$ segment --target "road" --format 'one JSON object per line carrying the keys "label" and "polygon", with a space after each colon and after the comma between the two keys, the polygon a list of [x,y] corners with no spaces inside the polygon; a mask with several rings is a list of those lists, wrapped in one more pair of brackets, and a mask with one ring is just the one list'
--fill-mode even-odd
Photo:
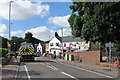
{"label": "road", "polygon": [[49,78],[56,79],[60,78],[58,79],[62,78],[67,79],[77,80],[81,78],[95,78],[93,79],[97,78],[102,79],[106,78],[104,79],[106,80],[107,77],[108,79],[109,80],[110,77],[106,75],[98,73],[84,69],[80,68],[70,65],[58,62],[57,62],[54,60],[47,58],[43,58],[37,57],[35,60],[35,62],[22,62],[20,65],[18,76],[18,78],[23,78],[31,80],[33,79],[37,80],[36,79],[40,80],[38,79],[42,78]]}

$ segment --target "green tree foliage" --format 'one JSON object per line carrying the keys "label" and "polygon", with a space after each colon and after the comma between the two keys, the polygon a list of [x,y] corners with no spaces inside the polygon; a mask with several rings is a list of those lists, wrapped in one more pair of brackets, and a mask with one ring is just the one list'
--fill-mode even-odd
{"label": "green tree foliage", "polygon": [[11,41],[12,39],[12,46],[11,47],[12,51],[17,51],[19,49],[20,45],[20,43],[25,42],[25,41],[22,37],[12,36]]}
{"label": "green tree foliage", "polygon": [[25,41],[28,43],[32,43],[32,38],[33,34],[31,32],[27,32],[26,34],[25,32]]}
{"label": "green tree foliage", "polygon": [[70,17],[68,21],[70,23],[72,31],[72,35],[74,35],[76,37],[80,37],[81,33],[81,29],[83,24],[84,23],[80,22],[81,20],[80,16],[77,15],[73,13]]}
{"label": "green tree foliage", "polygon": [[34,35],[30,32],[27,32],[25,35],[25,41],[28,43],[32,43],[35,48],[35,44],[38,44],[40,42],[44,42],[40,40],[32,36]]}
{"label": "green tree foliage", "polygon": [[8,39],[1,36],[0,37],[0,48],[7,48],[7,41]]}
{"label": "green tree foliage", "polygon": [[8,49],[4,48],[0,48],[0,52],[2,52],[2,57],[7,57],[8,51]]}
{"label": "green tree foliage", "polygon": [[[104,3],[96,2],[98,3],[93,2],[89,3],[73,2],[73,5],[70,6],[71,11],[72,9],[72,14],[69,19],[70,20],[68,20],[71,26],[72,30],[72,34],[75,36],[79,34],[80,35],[86,40],[89,41],[89,40],[93,42],[100,41],[104,43],[111,41],[112,42],[120,41],[120,35],[119,37],[120,30],[120,26],[119,28],[120,22],[120,2],[113,3],[111,2],[112,3],[106,2],[108,3]],[[76,20],[76,17],[80,19],[78,20]]]}
{"label": "green tree foliage", "polygon": [[115,44],[114,42],[114,49],[117,49],[115,50],[120,51],[120,42],[116,42]]}

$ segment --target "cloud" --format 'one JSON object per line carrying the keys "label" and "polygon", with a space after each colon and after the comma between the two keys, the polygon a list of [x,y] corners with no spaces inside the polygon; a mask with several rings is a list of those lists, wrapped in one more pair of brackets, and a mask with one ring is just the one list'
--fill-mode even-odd
{"label": "cloud", "polygon": [[32,36],[35,37],[41,40],[49,40],[51,36],[53,36],[55,31],[49,29],[45,26],[39,26],[41,27],[32,28],[26,31],[26,32],[30,32],[34,35]]}
{"label": "cloud", "polygon": [[[23,37],[25,37],[25,33],[29,32],[28,31],[32,33],[33,35],[33,37],[35,37],[39,39],[44,41],[49,40],[54,36],[55,32],[58,32],[59,36],[61,36],[61,29],[57,30],[58,31],[52,30],[50,29],[45,26],[39,26],[41,27],[32,28],[26,31],[21,30],[11,31],[11,36],[16,36],[25,38]],[[0,36],[2,36],[8,38],[9,34],[8,35],[8,30],[5,24],[0,24]],[[63,36],[70,36],[71,34],[71,29],[63,29]]]}
{"label": "cloud", "polygon": [[0,36],[7,37],[10,35],[4,33],[0,33]]}
{"label": "cloud", "polygon": [[11,35],[14,36],[19,36],[17,35],[22,36],[24,35],[24,31],[20,30],[16,30],[18,31],[11,31]]}
{"label": "cloud", "polygon": [[59,16],[51,17],[48,19],[48,23],[49,23],[60,26],[65,27],[69,27],[70,26],[68,20],[68,18],[71,16],[69,15],[65,16]]}
{"label": "cloud", "polygon": [[[4,24],[0,24],[0,36],[7,37],[9,36],[7,26]],[[25,32],[21,30],[16,30],[18,31],[11,31],[11,36],[18,36],[22,37],[23,36]]]}
{"label": "cloud", "polygon": [[7,31],[7,28],[5,24],[0,24],[0,33],[3,32]]}
{"label": "cloud", "polygon": [[31,1],[35,1],[35,2],[39,1],[46,2],[72,2],[72,0],[29,0]]}
{"label": "cloud", "polygon": [[[71,29],[63,29],[63,36],[72,36],[71,31]],[[59,37],[60,36],[62,36],[62,34],[61,30],[58,30]]]}
{"label": "cloud", "polygon": [[[49,12],[49,5],[45,4],[47,5],[43,4],[40,3],[42,2],[33,3],[27,0],[18,0],[14,1],[14,3],[11,3],[11,7],[12,5],[11,10],[11,19],[18,20],[22,20],[30,18],[36,15],[38,15],[42,17],[46,16]],[[9,0],[0,0],[0,17],[1,15],[4,19],[8,19],[9,15]]]}
{"label": "cloud", "polygon": [[[32,36],[35,37],[41,40],[45,41],[50,39],[54,36],[55,32],[58,32],[59,36],[61,36],[61,29],[57,31],[51,30],[49,29],[45,26],[39,26],[41,27],[32,28],[26,31],[25,32],[25,33],[30,32],[34,35]],[[62,36],[70,36],[71,34],[71,29],[63,29],[63,33],[64,35]]]}

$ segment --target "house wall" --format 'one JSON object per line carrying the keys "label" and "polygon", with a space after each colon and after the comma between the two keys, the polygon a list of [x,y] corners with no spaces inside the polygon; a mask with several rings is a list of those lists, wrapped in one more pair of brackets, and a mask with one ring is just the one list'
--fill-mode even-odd
{"label": "house wall", "polygon": [[[64,49],[66,49],[67,50],[69,46],[71,49],[78,49],[78,51],[87,50],[89,49],[89,44],[91,43],[87,42],[87,44],[85,40],[84,42],[64,42],[63,44]],[[64,45],[64,44],[66,44],[66,48]],[[70,45],[71,44],[73,45]],[[76,45],[76,46],[75,47],[75,45]]]}
{"label": "house wall", "polygon": [[40,43],[39,44],[37,47],[37,52],[41,52],[42,54],[42,47]]}
{"label": "house wall", "polygon": [[[79,45],[78,42],[64,42],[63,44],[64,49],[68,49],[69,46],[71,49],[79,49]],[[66,45],[65,47],[64,45],[65,43]],[[71,45],[70,46],[70,44],[71,44]],[[76,46],[75,47],[75,45],[76,45]]]}
{"label": "house wall", "polygon": [[75,56],[78,56],[79,57],[79,61],[85,62],[96,63],[100,63],[100,51],[83,51],[79,52],[65,52],[65,54],[71,54]]}
{"label": "house wall", "polygon": [[[60,51],[61,53],[60,47],[61,43],[55,36],[49,43],[49,51],[50,53],[54,54],[54,50],[56,53],[56,55],[59,55]],[[59,46],[56,46],[56,43],[59,43]],[[50,45],[52,42],[53,44],[53,46]]]}
{"label": "house wall", "polygon": [[46,43],[45,46],[45,51],[46,53],[49,52],[49,43]]}

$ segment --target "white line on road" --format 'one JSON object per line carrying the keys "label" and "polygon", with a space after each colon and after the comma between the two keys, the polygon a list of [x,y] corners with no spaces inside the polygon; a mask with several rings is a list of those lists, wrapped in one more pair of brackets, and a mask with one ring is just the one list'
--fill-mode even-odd
{"label": "white line on road", "polygon": [[54,66],[50,66],[57,70],[60,70]]}
{"label": "white line on road", "polygon": [[27,68],[25,64],[24,67],[26,71],[28,79],[31,80],[31,77],[30,76]]}
{"label": "white line on road", "polygon": [[46,66],[54,70],[58,70],[56,67],[52,66]]}
{"label": "white line on road", "polygon": [[47,62],[46,62],[49,66],[51,64]]}
{"label": "white line on road", "polygon": [[96,72],[85,69],[78,67],[67,64],[59,62],[57,62],[57,63],[69,66],[70,67],[76,68],[82,70],[95,74],[109,78],[113,78],[113,77],[103,74]]}
{"label": "white line on road", "polygon": [[19,66],[17,66],[17,69],[15,77],[16,79],[18,75]]}
{"label": "white line on road", "polygon": [[63,74],[71,78],[76,79],[76,78],[64,72],[60,72]]}

